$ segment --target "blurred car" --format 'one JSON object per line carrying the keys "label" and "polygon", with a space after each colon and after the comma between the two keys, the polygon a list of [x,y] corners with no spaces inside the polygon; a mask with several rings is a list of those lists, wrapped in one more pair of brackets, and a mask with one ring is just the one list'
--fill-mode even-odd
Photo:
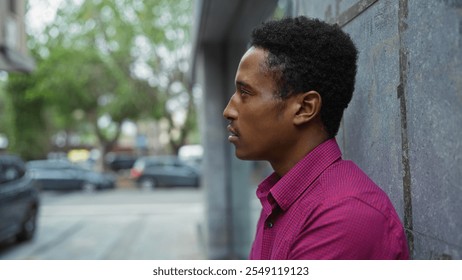
{"label": "blurred car", "polygon": [[117,153],[108,153],[105,158],[106,164],[112,171],[129,170],[133,167],[134,164],[137,159],[137,156],[131,154]]}
{"label": "blurred car", "polygon": [[141,157],[135,162],[130,174],[132,178],[136,181],[138,187],[145,189],[152,189],[159,186],[189,186],[198,187],[199,185],[200,175],[197,168],[187,164],[175,156],[150,156],[148,157]]}
{"label": "blurred car", "polygon": [[39,208],[39,193],[33,182],[27,172],[24,162],[20,157],[12,155],[0,155],[0,242],[14,237],[18,241],[26,241],[33,238],[36,230],[37,220],[37,216]]}
{"label": "blurred car", "polygon": [[33,180],[41,190],[82,190],[90,192],[91,191],[105,189],[112,189],[116,187],[116,179],[114,175],[107,173],[102,173],[93,171],[65,160],[35,160],[27,162],[27,167],[31,174]]}

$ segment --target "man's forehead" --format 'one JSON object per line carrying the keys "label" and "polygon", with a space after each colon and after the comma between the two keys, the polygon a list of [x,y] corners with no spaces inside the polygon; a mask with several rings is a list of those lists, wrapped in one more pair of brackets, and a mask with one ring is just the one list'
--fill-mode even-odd
{"label": "man's forehead", "polygon": [[238,71],[250,71],[261,74],[266,75],[268,69],[266,61],[267,57],[267,51],[263,49],[254,47],[251,47],[243,56],[239,64]]}
{"label": "man's forehead", "polygon": [[243,60],[249,57],[250,56],[259,56],[262,58],[266,58],[267,56],[267,50],[253,46],[251,46],[244,54],[241,60]]}

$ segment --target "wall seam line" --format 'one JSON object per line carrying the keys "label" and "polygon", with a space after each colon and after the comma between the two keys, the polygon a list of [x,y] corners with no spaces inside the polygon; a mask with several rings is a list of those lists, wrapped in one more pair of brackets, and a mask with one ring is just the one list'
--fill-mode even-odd
{"label": "wall seam line", "polygon": [[404,225],[406,232],[410,256],[413,257],[414,251],[413,215],[412,202],[411,174],[410,170],[409,153],[409,144],[407,124],[407,119],[406,88],[408,80],[408,55],[403,38],[403,34],[408,28],[406,21],[408,16],[408,0],[400,0],[398,10],[398,25],[399,47],[399,84],[397,88],[397,97],[400,102],[401,134],[402,148],[403,182],[404,217]]}

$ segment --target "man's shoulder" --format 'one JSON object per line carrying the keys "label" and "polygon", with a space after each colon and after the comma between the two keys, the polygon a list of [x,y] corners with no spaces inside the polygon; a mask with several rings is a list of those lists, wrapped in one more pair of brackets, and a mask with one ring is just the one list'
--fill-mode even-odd
{"label": "man's shoulder", "polygon": [[319,178],[318,183],[322,185],[326,186],[335,193],[339,194],[343,194],[345,192],[348,194],[361,193],[365,191],[377,191],[381,192],[380,187],[359,167],[353,162],[348,160],[339,160],[330,166],[323,172]]}
{"label": "man's shoulder", "polygon": [[355,201],[366,204],[381,211],[387,211],[391,203],[387,194],[360,168],[353,161],[343,160],[339,160],[327,168],[319,177],[308,189],[300,199],[301,203],[307,202],[321,205],[334,204],[347,201]]}

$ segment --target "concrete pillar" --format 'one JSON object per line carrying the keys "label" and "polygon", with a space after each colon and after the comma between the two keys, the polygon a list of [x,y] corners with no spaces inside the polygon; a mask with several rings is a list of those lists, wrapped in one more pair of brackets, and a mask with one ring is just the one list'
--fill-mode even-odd
{"label": "concrete pillar", "polygon": [[227,121],[222,117],[222,113],[233,90],[230,86],[234,81],[235,66],[228,63],[227,45],[208,43],[198,55],[198,64],[197,81],[202,85],[204,94],[203,99],[203,107],[201,111],[202,137],[205,149],[203,163],[203,185],[206,197],[206,225],[205,236],[208,259],[239,259],[246,258],[248,253],[250,240],[249,188],[250,184],[249,177],[250,164],[236,159],[234,155],[234,149],[227,140],[228,134],[226,129]]}

